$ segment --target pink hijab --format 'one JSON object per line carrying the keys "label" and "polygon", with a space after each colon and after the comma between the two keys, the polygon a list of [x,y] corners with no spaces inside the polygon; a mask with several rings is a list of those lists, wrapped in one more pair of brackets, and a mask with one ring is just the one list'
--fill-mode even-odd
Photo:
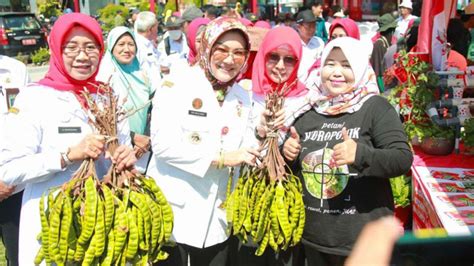
{"label": "pink hijab", "polygon": [[70,32],[72,28],[78,26],[83,28],[90,32],[99,46],[100,46],[100,53],[98,65],[99,67],[104,51],[104,45],[101,28],[97,21],[87,15],[79,13],[70,13],[60,16],[59,18],[55,23],[49,36],[50,58],[50,62],[49,69],[44,78],[39,81],[40,84],[62,91],[71,91],[81,98],[81,93],[86,87],[89,92],[94,93],[97,91],[97,85],[100,83],[96,81],[97,70],[88,80],[77,80],[71,77],[68,73],[63,62],[62,51],[66,35]]}
{"label": "pink hijab", "polygon": [[196,46],[195,45],[197,34],[201,26],[203,26],[207,25],[210,21],[210,19],[206,18],[196,18],[189,24],[187,32],[187,40],[189,49],[188,60],[188,61],[191,65],[195,63],[196,58],[197,54]]}
{"label": "pink hijab", "polygon": [[254,27],[269,29],[273,28],[269,25],[271,24],[266,21],[261,20],[257,21],[254,25]]}
{"label": "pink hijab", "polygon": [[[336,18],[332,23],[329,30],[329,42],[331,41],[331,37],[333,32],[335,28],[340,27],[342,27],[346,33],[348,37],[351,37],[355,39],[360,40],[360,34],[359,29],[355,21],[349,18]],[[308,72],[308,76],[316,69],[317,69],[321,67],[321,62],[319,59],[309,68]]]}
{"label": "pink hijab", "polygon": [[[295,56],[298,60],[293,71],[285,84],[290,84],[297,80],[297,74],[302,55],[302,44],[299,35],[293,28],[282,26],[273,29],[268,32],[263,40],[261,45],[257,53],[253,66],[253,73],[252,78],[253,92],[260,95],[264,95],[269,92],[277,88],[278,84],[274,83],[268,76],[266,72],[265,61],[267,54],[283,45],[289,46]],[[297,81],[284,96],[287,97],[292,97],[304,95],[308,92],[303,83]]]}
{"label": "pink hijab", "polygon": [[329,37],[330,39],[333,32],[336,27],[342,27],[346,33],[348,37],[351,37],[360,40],[360,33],[357,25],[355,21],[349,18],[338,18],[333,21],[330,27],[329,32]]}
{"label": "pink hijab", "polygon": [[239,18],[239,21],[244,25],[247,27],[253,27],[254,25],[251,21],[245,18]]}

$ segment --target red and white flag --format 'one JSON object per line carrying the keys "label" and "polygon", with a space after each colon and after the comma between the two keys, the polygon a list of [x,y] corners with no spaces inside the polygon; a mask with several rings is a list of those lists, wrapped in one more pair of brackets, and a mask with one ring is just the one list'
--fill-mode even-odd
{"label": "red and white flag", "polygon": [[447,26],[450,18],[455,17],[456,7],[456,0],[424,0],[422,6],[421,22],[419,28],[417,46],[417,52],[424,53],[429,53],[431,62],[436,70],[446,70],[447,52],[446,48],[447,46]]}

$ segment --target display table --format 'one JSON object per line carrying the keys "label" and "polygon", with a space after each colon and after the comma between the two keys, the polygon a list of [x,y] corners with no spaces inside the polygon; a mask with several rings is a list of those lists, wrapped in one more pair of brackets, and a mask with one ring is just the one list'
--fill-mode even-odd
{"label": "display table", "polygon": [[413,229],[430,228],[444,228],[449,235],[474,235],[474,157],[460,154],[453,154],[445,156],[433,156],[425,154],[415,147],[415,158],[412,166],[413,188]]}

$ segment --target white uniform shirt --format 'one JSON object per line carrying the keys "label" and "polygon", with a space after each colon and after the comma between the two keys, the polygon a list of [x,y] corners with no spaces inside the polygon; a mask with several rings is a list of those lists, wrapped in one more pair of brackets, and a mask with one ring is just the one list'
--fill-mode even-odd
{"label": "white uniform shirt", "polygon": [[[8,115],[8,127],[4,129],[6,139],[0,147],[0,179],[8,185],[26,186],[24,191],[21,212],[19,246],[19,265],[32,265],[40,246],[39,242],[35,238],[41,230],[39,211],[39,201],[42,194],[47,192],[49,188],[61,185],[70,179],[72,175],[80,166],[79,161],[61,170],[61,158],[60,153],[67,151],[68,147],[78,144],[87,134],[93,133],[93,129],[88,123],[88,118],[75,96],[70,92],[61,91],[40,85],[32,85],[20,93],[16,99],[15,103],[18,113]],[[119,129],[118,139],[122,143],[130,143],[128,124],[124,123]],[[105,174],[110,163],[102,157],[96,161],[96,169],[99,177]]]}
{"label": "white uniform shirt", "polygon": [[29,82],[29,78],[25,64],[15,59],[6,56],[0,55],[0,114],[4,114],[8,112],[7,102],[13,103],[14,95],[7,95],[13,90],[18,90],[26,86]]}
{"label": "white uniform shirt", "polygon": [[[183,33],[180,41],[172,40],[169,36],[164,38],[158,45],[158,50],[160,54],[160,61],[159,59],[161,65],[166,66],[171,70],[177,62],[183,62],[187,63],[187,57],[189,52],[189,48],[187,44],[186,37]],[[165,42],[169,40],[170,50],[169,56],[166,52]]]}
{"label": "white uniform shirt", "polygon": [[[219,207],[225,199],[229,173],[228,168],[218,169],[210,163],[217,157],[221,148],[225,151],[231,151],[239,149],[248,126],[248,116],[250,109],[250,99],[249,94],[236,84],[228,92],[221,108],[218,103],[212,87],[199,66],[194,66],[184,71],[179,79],[163,82],[164,86],[157,91],[154,99],[151,126],[152,142],[154,157],[151,161],[147,173],[155,179],[173,208],[174,218],[173,238],[176,242],[200,248],[209,247],[225,241],[228,237],[225,232],[227,225],[225,211]],[[221,133],[227,131],[226,135]]]}
{"label": "white uniform shirt", "polygon": [[155,89],[159,87],[161,83],[160,68],[159,62],[161,54],[158,51],[152,41],[147,39],[138,33],[136,33],[135,38],[137,45],[137,50],[136,55],[138,60],[140,64],[140,68],[145,71],[150,80],[153,87]]}
{"label": "white uniform shirt", "polygon": [[324,46],[324,42],[320,37],[313,36],[307,44],[302,41],[301,40],[303,48],[301,60],[298,71],[298,79],[304,82],[307,78],[309,68],[321,57]]}
{"label": "white uniform shirt", "polygon": [[410,14],[406,19],[402,19],[404,18],[402,17],[397,18],[397,26],[395,30],[394,36],[397,40],[404,36],[408,28],[410,21],[417,18],[418,17]]}

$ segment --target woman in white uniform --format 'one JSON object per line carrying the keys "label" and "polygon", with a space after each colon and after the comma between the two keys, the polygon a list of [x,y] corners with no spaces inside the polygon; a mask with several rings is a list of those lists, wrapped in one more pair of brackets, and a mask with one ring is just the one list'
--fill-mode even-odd
{"label": "woman in white uniform", "polygon": [[226,265],[228,258],[229,243],[226,231],[227,226],[225,212],[222,206],[226,196],[226,188],[229,178],[229,167],[238,166],[242,163],[254,164],[255,158],[258,153],[254,150],[242,147],[243,136],[248,126],[248,116],[251,102],[249,93],[237,84],[235,80],[242,70],[246,62],[250,46],[246,28],[237,20],[230,18],[219,18],[209,23],[202,37],[199,65],[182,69],[178,79],[165,81],[162,88],[155,94],[151,125],[152,145],[155,157],[148,170],[148,174],[154,177],[172,206],[174,213],[174,222],[173,237],[177,245],[164,265],[187,265],[189,256],[191,265]]}
{"label": "woman in white uniform", "polygon": [[[85,158],[97,159],[96,169],[99,177],[104,174],[108,165],[107,161],[103,156],[105,144],[104,137],[94,133],[94,129],[88,124],[87,106],[81,93],[85,88],[91,92],[95,93],[97,84],[95,77],[103,51],[102,33],[99,24],[92,18],[83,14],[75,13],[61,16],[55,24],[49,37],[49,44],[51,51],[50,67],[44,79],[24,90],[16,97],[15,106],[17,113],[8,117],[8,126],[5,130],[5,140],[0,148],[0,180],[8,185],[25,186],[21,212],[19,250],[19,265],[32,265],[35,257],[40,247],[40,243],[36,238],[41,229],[39,210],[39,200],[43,193],[47,193],[49,189],[67,182]],[[120,169],[132,167],[136,160],[132,150],[129,146],[121,145],[112,158]],[[120,131],[118,138],[121,144],[129,143],[129,132],[127,124]]]}

